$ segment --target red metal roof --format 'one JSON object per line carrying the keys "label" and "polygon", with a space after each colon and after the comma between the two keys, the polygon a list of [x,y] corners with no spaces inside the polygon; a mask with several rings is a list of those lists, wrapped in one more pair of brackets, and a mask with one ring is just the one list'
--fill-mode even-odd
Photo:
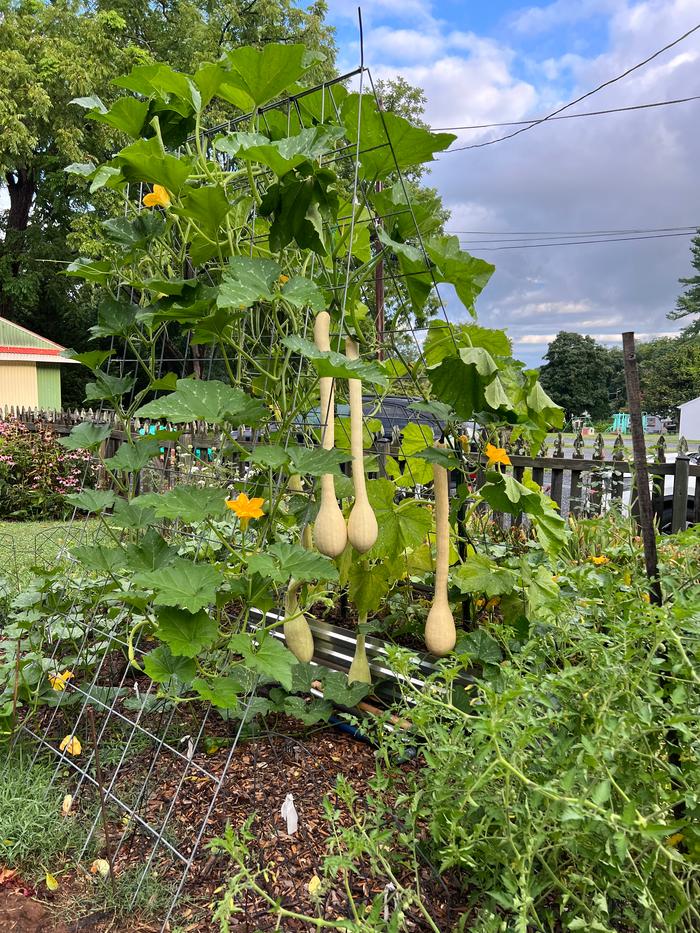
{"label": "red metal roof", "polygon": [[61,352],[59,348],[40,347],[0,346],[0,353],[19,354],[26,354],[59,357]]}

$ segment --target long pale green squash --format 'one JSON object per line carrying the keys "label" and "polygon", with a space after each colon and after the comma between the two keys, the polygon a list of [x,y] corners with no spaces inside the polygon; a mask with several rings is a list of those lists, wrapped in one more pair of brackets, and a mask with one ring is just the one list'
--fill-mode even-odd
{"label": "long pale green squash", "polygon": [[[321,503],[314,526],[313,539],[318,551],[325,555],[334,558],[343,552],[347,543],[347,530],[344,517],[338,503],[335,493],[334,478],[332,474],[325,474],[320,477]],[[322,447],[327,450],[332,450],[334,446],[334,426],[335,413],[333,379],[329,377],[320,377],[320,417],[322,429]],[[314,328],[314,337],[317,348],[325,352],[330,351],[330,315],[325,311],[321,311],[316,318]]]}
{"label": "long pale green squash", "polygon": [[436,530],[436,559],[434,599],[426,621],[425,632],[425,645],[431,653],[440,656],[446,655],[454,648],[456,641],[456,628],[448,600],[449,542],[449,490],[447,469],[437,464],[433,464]]}
{"label": "long pale green squash", "polygon": [[298,591],[301,584],[291,579],[284,600],[285,615],[283,627],[286,645],[298,660],[303,663],[307,663],[312,660],[314,653],[314,644],[313,635],[305,615],[298,606]]}
{"label": "long pale green squash", "polygon": [[[361,554],[370,550],[376,542],[378,534],[378,526],[375,514],[369,502],[366,489],[364,465],[362,384],[360,379],[349,379],[349,395],[351,436],[352,471],[355,495],[355,501],[348,520],[347,533],[349,543]],[[353,361],[359,358],[359,349],[355,340],[349,337],[346,340],[346,356]]]}
{"label": "long pale green squash", "polygon": [[[365,633],[359,630],[356,635],[356,647],[351,665],[348,672],[348,683],[359,682],[370,684],[372,683],[371,674],[366,653]],[[365,615],[360,617],[360,624],[366,622],[367,616]]]}

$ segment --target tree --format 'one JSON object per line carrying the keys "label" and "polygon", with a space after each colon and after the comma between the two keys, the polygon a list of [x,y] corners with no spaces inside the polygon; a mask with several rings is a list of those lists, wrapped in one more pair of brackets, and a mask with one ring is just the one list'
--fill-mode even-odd
{"label": "tree", "polygon": [[578,415],[587,410],[594,420],[606,418],[611,414],[611,390],[616,374],[617,366],[614,355],[591,337],[574,333],[560,332],[549,346],[545,356],[546,364],[540,369],[540,379],[543,387],[553,400],[564,409],[569,417]]}
{"label": "tree", "polygon": [[675,310],[669,312],[668,319],[675,320],[694,315],[698,316],[698,320],[692,323],[693,332],[697,335],[700,325],[700,233],[691,241],[691,249],[692,257],[691,264],[698,274],[688,278],[682,278],[678,281],[685,287],[684,292],[678,297]]}
{"label": "tree", "polygon": [[677,416],[677,406],[700,395],[700,342],[695,337],[684,332],[677,338],[660,338],[638,344],[638,354],[643,405],[647,412],[673,417]]}
{"label": "tree", "polygon": [[[74,98],[97,94],[108,105],[118,93],[111,80],[130,71],[132,66],[159,60],[192,72],[202,61],[217,59],[225,48],[241,43],[260,44],[274,40],[301,40],[310,48],[322,47],[327,59],[311,73],[311,81],[333,74],[335,50],[332,31],[324,22],[326,4],[320,0],[301,10],[293,0],[166,0],[145,4],[139,0],[99,0],[89,7],[76,0],[0,0],[0,198],[7,191],[10,209],[0,213],[0,314],[62,343],[83,349],[95,314],[97,289],[62,277],[61,270],[74,256],[73,241],[80,240],[81,252],[89,254],[90,232],[113,204],[115,194],[105,189],[91,197],[76,177],[63,172],[69,162],[103,162],[117,146],[119,135],[104,124],[85,120],[84,110],[69,103]],[[72,367],[63,367],[65,403],[80,404],[83,392]],[[220,109],[211,115],[213,123],[233,114]]]}

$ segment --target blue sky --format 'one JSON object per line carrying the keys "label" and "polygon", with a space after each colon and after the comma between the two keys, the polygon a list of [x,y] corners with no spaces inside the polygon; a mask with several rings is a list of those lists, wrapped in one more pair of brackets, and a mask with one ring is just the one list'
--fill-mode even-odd
{"label": "blue sky", "polygon": [[[588,333],[609,344],[619,343],[622,329],[648,336],[675,332],[680,328],[665,318],[679,293],[678,277],[690,274],[690,236],[611,244],[491,251],[458,231],[487,230],[504,237],[513,232],[609,230],[700,225],[700,101],[671,107],[546,124],[509,141],[481,149],[444,154],[435,164],[428,181],[439,189],[452,216],[447,228],[461,236],[470,251],[496,262],[497,272],[477,307],[482,324],[507,326],[518,355],[531,365],[539,362],[550,339],[561,329]],[[427,92],[426,118],[435,127],[524,119],[544,114],[633,65],[700,22],[699,0],[553,0],[527,3],[516,0],[366,0],[362,4],[365,29],[365,57],[376,79],[401,75]],[[624,106],[700,94],[700,32],[625,79],[571,111]],[[341,69],[350,69],[358,63],[356,2],[329,0],[329,19],[336,27]],[[488,140],[498,131],[461,131],[455,146]],[[452,295],[447,305],[454,320],[464,314]]]}

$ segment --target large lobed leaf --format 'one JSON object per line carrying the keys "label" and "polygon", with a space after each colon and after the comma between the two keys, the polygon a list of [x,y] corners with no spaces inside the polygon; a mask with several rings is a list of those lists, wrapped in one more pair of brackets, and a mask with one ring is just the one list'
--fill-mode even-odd
{"label": "large lobed leaf", "polygon": [[234,426],[259,424],[266,413],[266,408],[260,401],[253,399],[242,391],[217,380],[204,381],[187,379],[179,379],[175,392],[161,397],[145,405],[136,413],[138,417],[165,418],[175,423],[184,423],[192,421],[201,420],[217,423],[226,423]]}

